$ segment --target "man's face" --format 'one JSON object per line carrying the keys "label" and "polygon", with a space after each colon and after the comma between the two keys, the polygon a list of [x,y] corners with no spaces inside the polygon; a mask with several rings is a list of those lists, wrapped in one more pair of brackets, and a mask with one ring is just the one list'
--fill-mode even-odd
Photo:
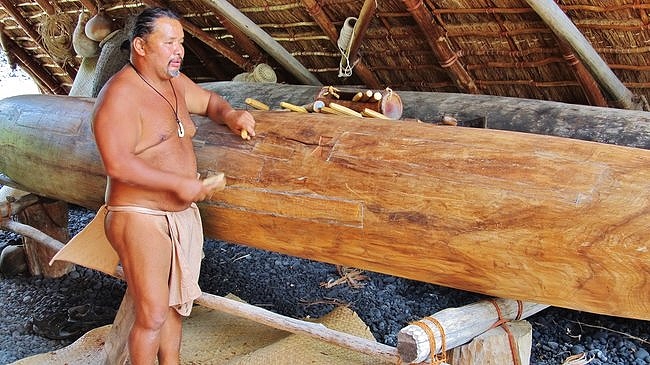
{"label": "man's face", "polygon": [[156,20],[153,32],[146,37],[147,54],[147,58],[156,63],[160,62],[161,66],[166,68],[165,72],[172,77],[177,77],[180,73],[180,69],[184,55],[184,49],[183,45],[184,35],[183,29],[181,23],[177,20],[164,17]]}

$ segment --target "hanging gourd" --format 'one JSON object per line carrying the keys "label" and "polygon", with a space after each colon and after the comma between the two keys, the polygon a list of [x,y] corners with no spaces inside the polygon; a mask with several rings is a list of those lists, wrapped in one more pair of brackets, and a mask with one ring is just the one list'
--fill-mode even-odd
{"label": "hanging gourd", "polygon": [[85,33],[87,37],[94,41],[100,42],[109,34],[113,31],[113,22],[111,18],[107,15],[104,9],[99,9],[98,13],[94,16],[86,23],[85,28]]}
{"label": "hanging gourd", "polygon": [[73,48],[74,48],[76,54],[82,57],[96,57],[99,53],[99,43],[91,39],[86,35],[85,30],[85,26],[88,20],[88,14],[82,10],[79,15],[77,24],[74,30],[72,37]]}

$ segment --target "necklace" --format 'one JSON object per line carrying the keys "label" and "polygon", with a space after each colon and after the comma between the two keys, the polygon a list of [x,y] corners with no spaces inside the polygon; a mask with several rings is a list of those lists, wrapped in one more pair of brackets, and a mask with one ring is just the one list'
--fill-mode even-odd
{"label": "necklace", "polygon": [[178,116],[178,101],[173,84],[170,79],[169,81],[174,97],[176,107],[172,106],[171,102],[160,92],[150,83],[146,80],[133,64],[129,61],[130,66],[131,66],[139,77],[154,91],[166,101],[172,110],[174,114],[178,127],[177,129],[178,135],[181,139],[185,134],[184,127]]}

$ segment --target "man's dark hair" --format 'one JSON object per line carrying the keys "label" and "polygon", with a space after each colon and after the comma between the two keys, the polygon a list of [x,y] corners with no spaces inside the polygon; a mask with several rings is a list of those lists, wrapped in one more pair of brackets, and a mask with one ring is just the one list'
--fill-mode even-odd
{"label": "man's dark hair", "polygon": [[164,17],[179,20],[180,18],[177,14],[170,10],[165,8],[159,7],[152,7],[144,10],[137,16],[133,30],[130,40],[132,42],[134,38],[139,37],[144,38],[149,34],[153,32],[154,22],[158,19]]}

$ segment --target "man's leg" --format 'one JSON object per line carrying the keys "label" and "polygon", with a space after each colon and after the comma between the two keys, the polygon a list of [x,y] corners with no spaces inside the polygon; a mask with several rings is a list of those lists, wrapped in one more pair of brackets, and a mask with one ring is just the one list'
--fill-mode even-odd
{"label": "man's leg", "polygon": [[180,328],[172,318],[169,328],[163,329],[167,320],[170,316],[168,279],[170,270],[171,254],[171,246],[166,218],[162,216],[157,216],[127,212],[110,212],[107,218],[107,235],[120,257],[125,273],[127,284],[135,303],[135,321],[129,337],[129,351],[131,365],[153,364],[160,349],[167,359],[175,358],[176,362],[170,362],[165,364],[178,364],[180,347],[162,349],[160,345],[169,346],[170,340],[166,339],[165,344],[161,343],[161,337],[164,332],[166,338],[176,337],[178,345],[180,345]]}
{"label": "man's leg", "polygon": [[165,322],[160,332],[160,345],[158,355],[159,365],[170,365],[179,364],[180,360],[180,352],[182,328],[182,319],[178,312],[174,308],[169,308],[169,313]]}

